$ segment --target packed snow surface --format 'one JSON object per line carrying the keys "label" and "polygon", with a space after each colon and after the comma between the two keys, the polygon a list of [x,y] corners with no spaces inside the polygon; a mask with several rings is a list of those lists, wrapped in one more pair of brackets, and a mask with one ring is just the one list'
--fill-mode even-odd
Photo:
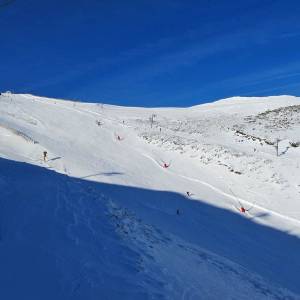
{"label": "packed snow surface", "polygon": [[[234,97],[208,104],[185,108],[139,108],[83,103],[18,94],[2,93],[0,99],[0,299],[234,299],[300,299],[300,98],[289,96],[257,98]],[[45,150],[47,154],[44,162],[43,155]]]}

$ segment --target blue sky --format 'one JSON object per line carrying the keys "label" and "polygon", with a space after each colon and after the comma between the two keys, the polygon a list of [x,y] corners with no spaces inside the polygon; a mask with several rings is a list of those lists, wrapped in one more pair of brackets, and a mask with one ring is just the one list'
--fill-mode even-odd
{"label": "blue sky", "polygon": [[0,0],[0,91],[9,90],[20,93],[30,93],[46,96],[125,105],[148,106],[188,106],[236,95],[251,96],[289,94],[300,95],[300,1],[282,0],[252,0],[234,1],[210,0],[202,1],[152,0],[146,1],[102,0],[14,0],[8,5],[1,5],[8,0]]}

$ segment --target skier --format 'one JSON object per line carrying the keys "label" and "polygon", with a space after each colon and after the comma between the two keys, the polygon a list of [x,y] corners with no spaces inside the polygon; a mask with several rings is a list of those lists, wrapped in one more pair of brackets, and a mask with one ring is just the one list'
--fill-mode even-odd
{"label": "skier", "polygon": [[247,209],[245,209],[242,205],[239,209],[240,212],[245,213],[249,211],[253,208],[253,206]]}
{"label": "skier", "polygon": [[118,134],[117,138],[120,142],[121,140],[121,138]]}
{"label": "skier", "polygon": [[168,168],[170,165],[171,164],[164,163],[163,166],[164,168]]}
{"label": "skier", "polygon": [[47,156],[47,151],[44,151],[43,154],[43,158],[44,162],[46,162]]}
{"label": "skier", "polygon": [[246,209],[238,199],[234,193],[233,193],[231,189],[230,190],[231,192],[234,196],[239,205],[239,207],[236,207],[235,205],[235,207],[239,212],[244,213],[248,212],[253,209],[253,208],[255,205],[255,203],[251,204],[253,205],[247,209]]}
{"label": "skier", "polygon": [[188,190],[186,193],[189,198],[191,195],[191,194]]}

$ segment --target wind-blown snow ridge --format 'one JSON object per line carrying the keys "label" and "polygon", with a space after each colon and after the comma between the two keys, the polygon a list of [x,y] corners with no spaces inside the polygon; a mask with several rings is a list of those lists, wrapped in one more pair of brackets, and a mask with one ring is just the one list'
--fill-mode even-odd
{"label": "wind-blown snow ridge", "polygon": [[[119,107],[103,104],[91,104],[45,98],[29,95],[3,93],[0,97],[0,157],[0,186],[5,193],[1,200],[0,233],[1,281],[6,282],[0,291],[7,299],[25,294],[32,299],[135,299],[299,299],[300,291],[298,281],[300,266],[300,205],[299,201],[300,121],[299,98],[290,96],[235,98],[218,101],[214,103],[186,108],[141,108]],[[244,214],[239,211],[240,206],[251,209]],[[24,270],[31,264],[35,266],[25,275]],[[16,248],[22,254],[16,262]],[[46,161],[43,161],[43,151],[47,151]]]}

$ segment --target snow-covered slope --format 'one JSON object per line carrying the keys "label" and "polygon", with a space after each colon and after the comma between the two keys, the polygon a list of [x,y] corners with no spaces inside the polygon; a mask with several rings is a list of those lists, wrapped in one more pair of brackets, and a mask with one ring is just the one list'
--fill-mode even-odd
{"label": "snow-covered slope", "polygon": [[[101,104],[90,104],[5,93],[0,96],[0,185],[2,193],[0,219],[0,295],[5,299],[126,299],[300,299],[300,184],[299,180],[300,146],[300,103],[298,98],[289,96],[261,98],[232,98],[189,108],[165,108],[153,109],[120,107]],[[239,211],[240,206],[251,209],[244,214]],[[43,161],[43,151],[47,151],[47,161]],[[171,166],[163,169],[164,163]]]}

